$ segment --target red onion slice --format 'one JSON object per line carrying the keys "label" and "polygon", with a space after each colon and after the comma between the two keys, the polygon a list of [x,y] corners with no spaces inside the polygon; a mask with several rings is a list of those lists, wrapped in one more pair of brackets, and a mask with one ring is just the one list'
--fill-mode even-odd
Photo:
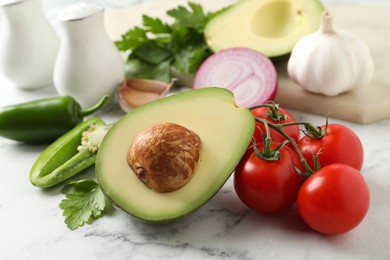
{"label": "red onion slice", "polygon": [[193,86],[194,89],[209,87],[223,87],[233,92],[238,106],[248,108],[265,103],[274,99],[278,88],[278,83],[276,70],[271,60],[260,52],[248,48],[241,47],[225,49],[214,54],[209,57],[204,61],[195,75]]}

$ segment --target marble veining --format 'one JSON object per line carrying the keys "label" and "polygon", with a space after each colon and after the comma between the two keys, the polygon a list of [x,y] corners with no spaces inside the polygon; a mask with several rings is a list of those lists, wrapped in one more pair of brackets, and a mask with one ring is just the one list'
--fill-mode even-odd
{"label": "marble veining", "polygon": [[[312,231],[303,223],[294,207],[285,214],[275,215],[261,215],[247,209],[235,194],[232,178],[228,180],[221,190],[203,207],[182,219],[168,224],[148,224],[133,218],[118,209],[111,211],[108,215],[78,229],[72,232],[65,227],[63,215],[58,205],[63,198],[60,187],[42,190],[32,186],[29,181],[29,172],[32,165],[44,147],[23,145],[0,137],[0,259],[4,260],[101,259],[236,259],[240,260],[253,259],[286,259],[290,260],[323,259],[385,260],[390,258],[390,177],[388,167],[390,160],[390,140],[388,136],[390,128],[390,119],[368,125],[362,125],[330,119],[332,123],[342,123],[352,128],[362,140],[365,150],[365,161],[362,173],[368,182],[371,192],[371,205],[369,213],[358,228],[342,236],[323,236]],[[27,92],[14,89],[2,84],[0,88],[0,106],[54,95],[53,88]],[[71,0],[44,1],[44,9],[52,23],[60,9],[80,1]],[[107,9],[125,7],[148,1],[146,0],[101,0],[88,2],[102,5]],[[309,121],[319,125],[325,123],[325,118],[296,111],[292,111],[296,119]],[[355,0],[323,0],[324,3],[390,4],[388,0]],[[107,122],[113,122],[121,113],[113,109],[102,115]],[[79,177],[93,177],[95,172],[91,168]]]}

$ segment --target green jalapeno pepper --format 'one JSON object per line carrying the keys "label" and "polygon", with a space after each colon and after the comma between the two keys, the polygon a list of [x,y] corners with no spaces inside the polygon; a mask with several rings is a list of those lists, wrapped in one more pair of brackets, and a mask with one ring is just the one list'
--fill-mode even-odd
{"label": "green jalapeno pepper", "polygon": [[49,143],[55,140],[83,121],[84,117],[95,112],[103,106],[109,98],[105,95],[97,104],[90,108],[86,109],[82,109],[79,103],[69,96],[56,97],[41,99],[0,108],[0,136],[10,139],[26,143]]}
{"label": "green jalapeno pepper", "polygon": [[33,165],[30,172],[30,182],[37,187],[45,188],[53,186],[62,182],[91,166],[94,165],[96,157],[97,150],[104,136],[111,126],[104,123],[104,121],[97,117],[93,117],[81,123],[55,141],[44,150]]}

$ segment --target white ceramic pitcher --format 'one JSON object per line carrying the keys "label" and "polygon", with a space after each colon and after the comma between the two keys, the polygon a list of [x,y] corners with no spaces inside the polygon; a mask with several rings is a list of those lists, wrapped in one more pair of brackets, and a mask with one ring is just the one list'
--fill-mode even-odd
{"label": "white ceramic pitcher", "polygon": [[22,89],[34,89],[50,85],[53,81],[53,69],[59,46],[59,40],[53,29],[47,21],[42,8],[42,0],[0,0],[0,73],[2,77],[7,79],[16,86]]}
{"label": "white ceramic pitcher", "polygon": [[71,95],[84,107],[88,107],[94,104],[104,95],[114,96],[115,89],[125,80],[125,69],[124,62],[119,52],[114,44],[107,34],[104,23],[104,8],[93,4],[79,3],[68,7],[63,10],[58,14],[58,18],[60,25],[60,34],[61,44],[55,66],[54,75],[54,81],[55,87],[60,95]]}

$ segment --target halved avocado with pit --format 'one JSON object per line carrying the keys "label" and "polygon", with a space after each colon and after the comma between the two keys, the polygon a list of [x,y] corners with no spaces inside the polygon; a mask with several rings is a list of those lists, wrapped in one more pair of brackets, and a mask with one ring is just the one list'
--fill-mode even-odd
{"label": "halved avocado with pit", "polygon": [[[153,222],[162,222],[174,220],[187,214],[199,208],[215,195],[229,178],[251,141],[255,125],[254,117],[248,109],[237,107],[232,93],[225,89],[211,87],[184,92],[149,103],[130,112],[123,117],[109,130],[100,147],[96,162],[96,172],[98,181],[104,193],[120,208],[126,212],[142,220]],[[149,128],[162,123],[171,123],[183,126],[199,136],[202,148],[199,162],[192,178],[182,187],[174,191],[162,193],[150,189],[139,179],[128,164],[127,159],[129,148],[139,134]]]}
{"label": "halved avocado with pit", "polygon": [[254,49],[273,59],[288,55],[297,41],[303,36],[316,30],[319,29],[321,13],[324,8],[319,0],[241,0],[234,4],[229,8],[217,15],[209,21],[205,28],[205,38],[208,45],[215,53],[223,49],[235,47],[245,47]]}

